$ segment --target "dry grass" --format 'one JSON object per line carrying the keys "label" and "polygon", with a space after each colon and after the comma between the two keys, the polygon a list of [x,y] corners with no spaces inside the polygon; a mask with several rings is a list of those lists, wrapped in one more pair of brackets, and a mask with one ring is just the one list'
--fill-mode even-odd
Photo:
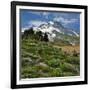
{"label": "dry grass", "polygon": [[56,46],[56,45],[53,47],[60,48],[65,52],[70,53],[71,53],[75,51],[75,52],[79,53],[80,51],[80,46],[79,45],[73,46],[69,45],[71,46]]}

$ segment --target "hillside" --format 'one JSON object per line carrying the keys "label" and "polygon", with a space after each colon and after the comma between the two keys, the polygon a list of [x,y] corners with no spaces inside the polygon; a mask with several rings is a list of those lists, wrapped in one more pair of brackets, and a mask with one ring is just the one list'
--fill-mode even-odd
{"label": "hillside", "polygon": [[[80,74],[80,68],[79,53],[76,52],[76,46],[72,51],[72,53],[68,52],[67,53],[63,46],[56,47],[50,43],[48,42],[43,42],[35,40],[27,39],[23,39],[21,43],[22,43],[21,52],[22,59],[21,62],[22,62],[21,65],[21,78],[33,78],[50,77],[55,77],[72,76],[79,76]],[[67,50],[71,49],[72,48],[67,48]]]}

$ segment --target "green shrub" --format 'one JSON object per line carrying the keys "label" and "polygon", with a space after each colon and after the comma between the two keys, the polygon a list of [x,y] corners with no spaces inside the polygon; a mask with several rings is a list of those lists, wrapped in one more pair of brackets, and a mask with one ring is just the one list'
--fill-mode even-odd
{"label": "green shrub", "polygon": [[68,72],[77,73],[77,75],[79,71],[76,66],[72,65],[73,64],[65,63],[65,62],[60,66],[63,72]]}
{"label": "green shrub", "polygon": [[60,60],[58,59],[51,59],[53,60],[48,60],[47,63],[50,67],[59,67],[60,63]]}
{"label": "green shrub", "polygon": [[23,58],[21,62],[22,67],[26,66],[30,66],[34,64],[33,60],[30,59],[32,58]]}
{"label": "green shrub", "polygon": [[70,56],[66,59],[66,63],[67,62],[71,64],[74,64],[79,65],[80,63],[80,57],[78,57],[72,56],[74,57]]}
{"label": "green shrub", "polygon": [[50,76],[54,77],[58,77],[62,76],[62,72],[60,68],[53,68],[51,72],[50,71]]}

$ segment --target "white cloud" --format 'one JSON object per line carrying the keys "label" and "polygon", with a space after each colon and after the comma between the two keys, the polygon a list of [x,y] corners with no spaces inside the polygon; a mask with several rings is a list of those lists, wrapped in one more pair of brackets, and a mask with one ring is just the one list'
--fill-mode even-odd
{"label": "white cloud", "polygon": [[48,12],[42,11],[44,12],[38,11],[34,11],[32,12],[28,12],[36,15],[41,15],[45,17],[47,20],[50,13]]}
{"label": "white cloud", "polygon": [[70,19],[66,19],[62,17],[56,17],[55,16],[54,21],[58,21],[63,23],[65,25],[72,23],[78,22],[76,21],[79,20],[74,18]]}
{"label": "white cloud", "polygon": [[30,11],[27,13],[29,13],[37,15],[41,15],[41,12],[34,11]]}
{"label": "white cloud", "polygon": [[33,20],[29,22],[28,25],[33,26],[40,26],[42,24],[47,23],[44,21],[34,20],[33,22]]}
{"label": "white cloud", "polygon": [[48,12],[45,12],[41,13],[45,16],[50,14]]}
{"label": "white cloud", "polygon": [[43,12],[42,15],[47,19],[48,19],[49,13],[47,12]]}

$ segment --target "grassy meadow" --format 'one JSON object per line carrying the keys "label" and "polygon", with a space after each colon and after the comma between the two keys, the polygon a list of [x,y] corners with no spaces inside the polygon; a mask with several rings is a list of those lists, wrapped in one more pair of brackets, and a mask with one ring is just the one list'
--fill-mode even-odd
{"label": "grassy meadow", "polygon": [[21,78],[34,78],[51,77],[57,77],[74,76],[79,76],[80,74],[80,58],[79,51],[80,53],[79,46],[80,45],[73,45],[75,46],[69,45],[57,45],[54,43],[42,41],[31,38],[24,38],[22,39],[21,40]]}

